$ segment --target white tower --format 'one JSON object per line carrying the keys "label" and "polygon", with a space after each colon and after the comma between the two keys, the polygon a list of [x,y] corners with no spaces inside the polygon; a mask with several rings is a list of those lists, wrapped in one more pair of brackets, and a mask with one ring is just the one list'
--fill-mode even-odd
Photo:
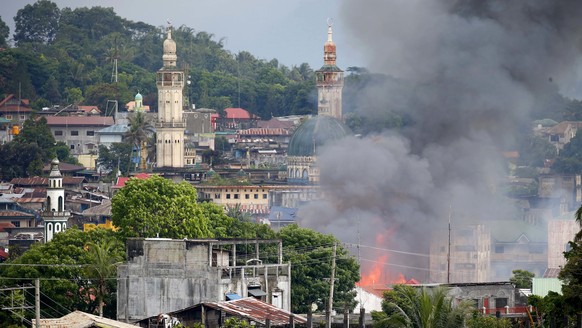
{"label": "white tower", "polygon": [[51,241],[54,235],[67,229],[67,223],[71,213],[64,208],[65,194],[63,186],[63,179],[59,167],[59,162],[56,157],[51,163],[51,170],[49,175],[47,191],[46,207],[42,215],[44,221],[45,231],[45,242]]}
{"label": "white tower", "polygon": [[324,64],[320,69],[316,71],[316,82],[318,93],[318,115],[329,116],[333,117],[339,120],[342,118],[342,101],[343,79],[343,71],[336,66],[336,46],[332,39],[332,24],[331,20],[328,20],[328,38],[324,45]]}
{"label": "white tower", "polygon": [[167,37],[163,44],[163,67],[158,71],[156,81],[158,92],[158,115],[156,125],[156,161],[158,167],[170,167],[179,168],[184,166],[184,133],[186,124],[183,118],[183,102],[184,72],[176,68],[176,44],[172,37],[172,29],[168,26]]}

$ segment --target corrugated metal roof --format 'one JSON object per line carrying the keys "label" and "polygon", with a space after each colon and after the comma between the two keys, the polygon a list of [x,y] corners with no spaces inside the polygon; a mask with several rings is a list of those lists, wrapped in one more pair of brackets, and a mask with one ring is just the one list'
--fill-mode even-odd
{"label": "corrugated metal roof", "polygon": [[563,294],[561,292],[562,286],[562,282],[557,278],[532,278],[532,294],[542,297],[544,297],[550,292],[548,291],[553,291],[559,294]]}
{"label": "corrugated metal roof", "polygon": [[34,218],[34,215],[25,212],[17,211],[5,210],[1,210],[0,213],[0,217],[5,218],[12,218],[23,217]]}
{"label": "corrugated metal roof", "polygon": [[48,126],[110,126],[114,124],[113,118],[110,116],[47,116],[46,118]]}
{"label": "corrugated metal roof", "polygon": [[279,326],[288,324],[290,316],[293,315],[295,323],[305,323],[307,322],[306,318],[299,316],[270,304],[251,297],[229,301],[219,302],[209,302],[203,303],[205,306],[221,310],[232,315],[246,318],[264,325],[268,317],[272,326]]}
{"label": "corrugated metal roof", "polygon": [[290,135],[291,134],[289,130],[281,128],[248,128],[250,129],[240,130],[237,133],[241,136],[253,135],[272,136]]}
{"label": "corrugated metal roof", "polygon": [[84,328],[89,327],[118,328],[134,328],[139,326],[133,325],[114,320],[101,317],[80,311],[75,311],[58,319],[40,319],[40,328]]}
{"label": "corrugated metal roof", "polygon": [[[14,178],[9,182],[13,184],[19,186],[48,186],[48,178],[44,177],[33,177],[29,178]],[[82,183],[86,179],[83,177],[74,177],[64,176],[63,179],[63,185],[78,185]]]}

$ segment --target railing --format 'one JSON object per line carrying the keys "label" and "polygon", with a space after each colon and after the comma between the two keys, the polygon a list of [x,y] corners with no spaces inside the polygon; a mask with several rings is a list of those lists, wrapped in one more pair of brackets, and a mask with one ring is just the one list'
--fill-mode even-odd
{"label": "railing", "polygon": [[488,308],[482,307],[480,310],[481,313],[484,314],[496,315],[498,311],[503,317],[503,315],[512,314],[526,314],[531,311],[534,310],[531,306],[518,306],[514,307],[504,306],[506,307],[496,308]]}

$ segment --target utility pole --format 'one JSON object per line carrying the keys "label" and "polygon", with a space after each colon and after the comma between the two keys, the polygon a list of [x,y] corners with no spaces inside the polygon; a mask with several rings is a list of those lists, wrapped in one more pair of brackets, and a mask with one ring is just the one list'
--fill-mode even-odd
{"label": "utility pole", "polygon": [[39,278],[36,278],[35,281],[35,316],[36,328],[40,328],[40,283]]}
{"label": "utility pole", "polygon": [[327,328],[331,328],[332,320],[333,299],[334,293],[335,269],[336,271],[336,261],[337,243],[334,243],[333,247],[332,260],[332,264],[330,282],[330,291],[326,314],[327,318],[326,317]]}
{"label": "utility pole", "polygon": [[452,209],[452,205],[450,205],[448,221],[448,244],[447,263],[447,284],[450,284],[450,271],[451,251],[451,223]]}

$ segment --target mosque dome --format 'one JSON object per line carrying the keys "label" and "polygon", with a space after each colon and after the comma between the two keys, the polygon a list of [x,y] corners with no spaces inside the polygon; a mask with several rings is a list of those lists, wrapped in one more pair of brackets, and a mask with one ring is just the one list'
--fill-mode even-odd
{"label": "mosque dome", "polygon": [[341,139],[351,134],[350,129],[339,120],[333,117],[320,115],[310,118],[297,128],[290,141],[288,149],[288,156],[314,156],[320,147],[329,142]]}
{"label": "mosque dome", "polygon": [[143,97],[139,92],[135,95],[135,99],[136,101],[138,100],[142,100],[143,98]]}

